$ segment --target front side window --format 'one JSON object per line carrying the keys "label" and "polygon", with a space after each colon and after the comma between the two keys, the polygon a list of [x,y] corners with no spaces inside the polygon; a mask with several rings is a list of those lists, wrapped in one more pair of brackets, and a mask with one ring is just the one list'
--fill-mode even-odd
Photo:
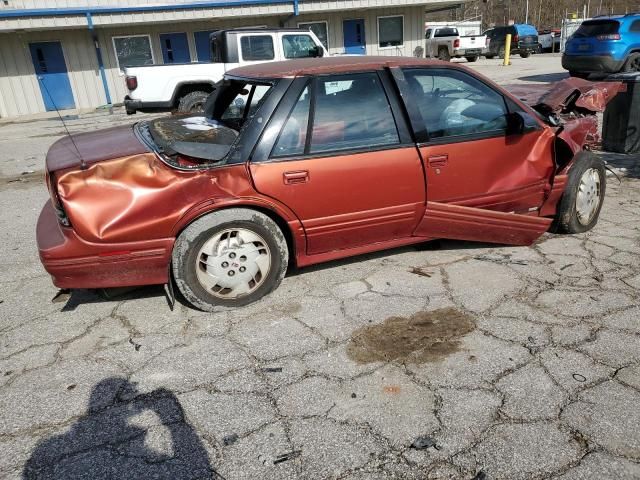
{"label": "front side window", "polygon": [[241,51],[243,60],[248,61],[255,61],[272,60],[275,58],[274,53],[274,45],[272,36],[268,35],[252,35],[250,36],[245,36],[241,37]]}
{"label": "front side window", "polygon": [[148,65],[152,65],[154,62],[151,46],[150,38],[147,34],[143,36],[137,36],[115,37],[113,39],[114,48],[118,64],[121,69],[125,67],[132,67]]}
{"label": "front side window", "polygon": [[410,101],[417,106],[430,139],[459,136],[484,133],[488,135],[504,133],[506,126],[506,104],[503,96],[475,78],[462,72],[446,69],[409,69],[404,72],[410,92]]}
{"label": "front side window", "polygon": [[[397,128],[385,93],[376,73],[362,73],[358,74],[329,76],[316,78],[310,91],[308,86],[302,93],[283,128],[272,155],[276,157],[305,154],[319,154],[333,151],[366,149],[399,144]],[[307,122],[311,122],[310,129]]]}
{"label": "front side window", "polygon": [[309,30],[315,34],[316,36],[324,46],[327,50],[329,48],[328,43],[328,31],[327,22],[317,22],[299,23],[297,27]]}
{"label": "front side window", "polygon": [[297,35],[293,34],[291,35],[283,35],[282,39],[283,47],[284,57],[288,59],[297,58],[305,58],[317,56],[317,46],[310,35]]}
{"label": "front side window", "polygon": [[378,17],[378,34],[379,48],[391,47],[402,46],[403,44],[404,33],[403,28],[404,16],[391,16],[389,17]]}

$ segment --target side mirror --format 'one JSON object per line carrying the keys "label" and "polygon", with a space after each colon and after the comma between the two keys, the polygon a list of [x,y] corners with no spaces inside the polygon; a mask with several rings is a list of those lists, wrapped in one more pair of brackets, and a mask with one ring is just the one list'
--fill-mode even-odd
{"label": "side mirror", "polygon": [[319,46],[315,46],[310,50],[311,56],[312,57],[323,57],[324,55],[324,50],[323,48]]}
{"label": "side mirror", "polygon": [[512,112],[506,114],[506,136],[517,135],[523,135],[525,128],[525,122],[523,117],[520,112]]}

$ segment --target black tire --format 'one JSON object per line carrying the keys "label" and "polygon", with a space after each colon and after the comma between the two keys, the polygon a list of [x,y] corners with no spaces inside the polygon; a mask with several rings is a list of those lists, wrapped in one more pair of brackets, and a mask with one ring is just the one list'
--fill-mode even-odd
{"label": "black tire", "polygon": [[195,113],[203,111],[203,107],[209,95],[209,93],[202,91],[194,91],[182,97],[179,102],[178,107],[178,111],[184,113]]}
{"label": "black tire", "polygon": [[[591,230],[597,222],[602,205],[604,200],[606,188],[606,179],[604,163],[602,159],[589,152],[582,152],[578,154],[574,164],[569,171],[567,184],[564,193],[559,203],[554,226],[554,230],[559,233],[565,233],[569,234],[582,233]],[[578,193],[583,175],[593,169],[599,178],[599,189],[598,196],[592,216],[588,220],[584,219],[581,222],[577,209],[577,203]]]}
{"label": "black tire", "polygon": [[625,63],[623,69],[624,72],[640,72],[640,52],[635,52],[630,54]]}
{"label": "black tire", "polygon": [[506,50],[505,51],[505,46],[500,46],[498,50],[498,55],[497,53],[498,58],[503,59],[504,59]]}
{"label": "black tire", "polygon": [[[251,209],[239,208],[232,208],[207,214],[191,223],[178,237],[174,246],[172,257],[172,267],[176,286],[189,303],[200,310],[214,312],[246,305],[254,302],[276,289],[281,282],[286,272],[289,258],[287,243],[283,233],[275,222],[266,215]],[[200,250],[207,241],[220,232],[235,228],[248,230],[264,239],[271,256],[270,269],[257,288],[248,294],[235,298],[221,298],[209,292],[197,277],[196,267]]]}
{"label": "black tire", "polygon": [[491,54],[488,54],[486,55],[485,56],[486,59],[491,59],[495,58],[495,55]]}
{"label": "black tire", "polygon": [[569,71],[569,76],[572,77],[584,79],[588,79],[590,75],[590,74],[585,72]]}
{"label": "black tire", "polygon": [[468,56],[466,57],[465,57],[468,62],[472,63],[477,61],[479,57],[477,56]]}
{"label": "black tire", "polygon": [[447,47],[440,47],[438,50],[438,59],[444,61],[448,62],[452,59],[450,55]]}
{"label": "black tire", "polygon": [[525,52],[521,52],[520,55],[521,58],[529,58],[531,56],[531,52],[527,51]]}

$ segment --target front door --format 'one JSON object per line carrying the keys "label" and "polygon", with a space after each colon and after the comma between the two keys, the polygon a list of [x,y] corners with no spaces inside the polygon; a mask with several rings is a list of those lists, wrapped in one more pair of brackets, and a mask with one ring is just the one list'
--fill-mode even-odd
{"label": "front door", "polygon": [[167,34],[161,34],[160,39],[163,57],[163,62],[166,64],[181,63],[187,63],[191,61],[187,36],[186,33],[169,33]]}
{"label": "front door", "polygon": [[282,121],[284,127],[273,133],[278,136],[266,148],[264,156],[260,153],[263,148],[260,144],[250,166],[256,189],[288,206],[301,221],[307,238],[307,254],[315,254],[410,237],[424,210],[425,190],[423,173],[419,155],[405,128],[396,126],[397,117],[393,113],[377,72],[319,77],[305,86],[299,86],[303,93],[289,92],[294,101],[287,106],[282,103],[271,122],[277,124]]}
{"label": "front door", "polygon": [[364,24],[364,19],[354,19],[352,20],[344,20],[343,25],[344,49],[346,54],[353,54],[362,55],[366,54],[366,44]]}
{"label": "front door", "polygon": [[[502,94],[470,75],[455,68],[404,69],[404,82],[408,108],[414,108],[412,118],[422,119],[418,128],[426,138],[419,146],[425,168],[427,183],[427,205],[424,218],[416,230],[416,235],[513,244],[528,244],[547,230],[551,221],[537,216],[549,189],[554,166],[552,155],[553,132],[539,125],[533,118],[528,117],[524,134],[507,135],[508,103]],[[518,108],[514,103],[510,109]]]}
{"label": "front door", "polygon": [[29,44],[33,64],[38,80],[45,107],[47,111],[61,110],[66,109],[75,109],[75,104],[73,94],[70,83],[67,69],[62,49],[60,42],[42,42]]}

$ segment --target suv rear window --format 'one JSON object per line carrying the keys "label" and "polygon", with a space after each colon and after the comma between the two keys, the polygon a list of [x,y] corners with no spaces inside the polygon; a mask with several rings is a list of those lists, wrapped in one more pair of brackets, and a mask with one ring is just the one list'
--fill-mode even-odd
{"label": "suv rear window", "polygon": [[619,26],[619,22],[612,20],[592,20],[583,22],[576,32],[574,33],[574,37],[595,37],[599,35],[609,35],[618,33]]}
{"label": "suv rear window", "polygon": [[442,29],[437,29],[435,35],[436,39],[438,37],[457,36],[458,32],[456,28],[440,28]]}

